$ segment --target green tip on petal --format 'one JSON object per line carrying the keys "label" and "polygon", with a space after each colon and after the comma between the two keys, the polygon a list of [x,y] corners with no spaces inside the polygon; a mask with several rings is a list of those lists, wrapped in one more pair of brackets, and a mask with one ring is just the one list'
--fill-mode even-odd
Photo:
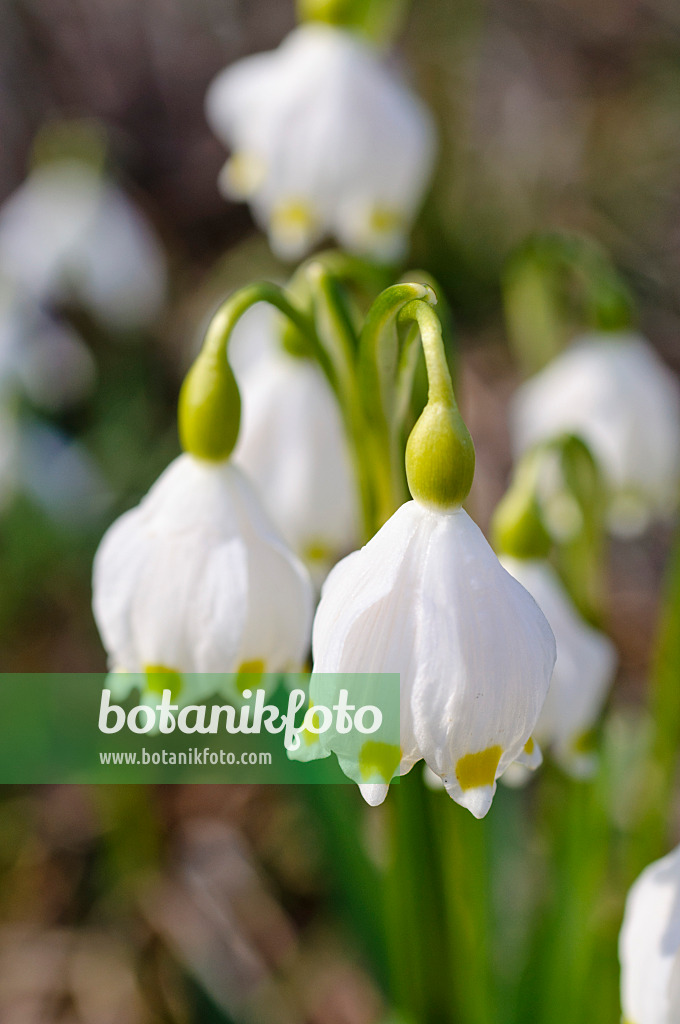
{"label": "green tip on petal", "polygon": [[435,400],[428,402],[410,434],[406,449],[406,473],[409,490],[413,498],[436,511],[448,511],[459,508],[469,493],[473,481],[475,466],[475,451],[471,436],[455,404]]}
{"label": "green tip on petal", "polygon": [[180,440],[183,450],[198,458],[210,461],[224,461],[229,457],[236,443],[239,431],[241,406],[239,390],[234,376],[224,352],[206,347],[199,355],[190,369],[182,386],[179,399],[178,422]]}

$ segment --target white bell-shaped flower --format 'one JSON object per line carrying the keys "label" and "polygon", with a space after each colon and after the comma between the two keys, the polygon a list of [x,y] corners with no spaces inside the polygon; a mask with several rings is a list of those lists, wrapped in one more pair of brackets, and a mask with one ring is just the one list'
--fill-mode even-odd
{"label": "white bell-shaped flower", "polygon": [[621,996],[624,1024],[676,1024],[680,1019],[680,846],[670,854],[646,868],[631,888],[627,900],[619,944],[621,967]]}
{"label": "white bell-shaped flower", "polygon": [[312,587],[306,570],[275,531],[243,473],[229,461],[212,462],[184,454],[172,462],[139,505],[118,518],[105,535],[95,558],[93,578],[93,610],[109,659],[110,669],[133,673],[259,673],[301,668],[308,648],[313,602]]}
{"label": "white bell-shaped flower", "polygon": [[680,491],[680,390],[673,374],[661,361],[650,344],[639,334],[623,333],[591,333],[580,338],[543,370],[521,386],[514,398],[511,421],[514,451],[518,456],[532,445],[568,432],[580,436],[588,445],[600,465],[611,490],[610,525],[615,532],[625,535],[641,532],[655,516],[666,516],[677,507]]}
{"label": "white bell-shaped flower", "polygon": [[[414,500],[402,505],[365,547],[342,560],[332,571],[324,586],[313,630],[314,673],[400,673],[400,721],[401,749],[397,756],[400,775],[408,772],[421,757],[444,784],[451,797],[480,818],[489,810],[499,777],[516,758],[529,763],[539,755],[531,737],[548,690],[555,659],[555,641],[545,617],[527,591],[503,568],[479,529],[462,508],[438,512]],[[387,783],[371,781],[361,789],[369,804],[381,803],[387,792]]]}
{"label": "white bell-shaped flower", "polygon": [[556,642],[557,658],[549,691],[534,731],[534,737],[542,747],[550,746],[557,760],[570,774],[581,777],[591,774],[596,764],[596,756],[584,747],[584,741],[599,717],[614,676],[617,660],[614,644],[603,633],[593,628],[581,617],[552,566],[544,559],[521,559],[504,555],[500,559],[502,565],[533,597],[545,615],[553,631]]}
{"label": "white bell-shaped flower", "polygon": [[327,234],[335,237],[346,249],[387,260],[400,254],[432,171],[435,146],[434,131],[428,110],[386,66],[369,44],[342,29],[312,22],[296,28],[275,51],[248,57],[225,69],[210,86],[206,102],[208,120],[217,135],[233,152],[221,176],[221,186],[228,197],[248,200],[259,223],[268,231],[273,251],[285,258],[298,258]]}
{"label": "white bell-shaped flower", "polygon": [[39,302],[74,298],[92,310],[97,317],[120,328],[135,327],[153,320],[161,307],[165,292],[165,260],[156,236],[146,219],[125,194],[86,162],[62,159],[38,167],[0,209],[0,272],[20,291]]}
{"label": "white bell-shaped flower", "polygon": [[[241,429],[233,457],[255,484],[269,514],[287,542],[305,562],[319,584],[334,561],[357,545],[359,533],[358,499],[347,438],[337,402],[325,377],[317,364],[306,358],[292,356],[275,343],[261,347],[261,353],[239,371],[238,357],[234,361],[242,402]],[[239,350],[244,340],[243,327],[251,334],[250,314],[260,312],[256,306],[237,326],[231,349]],[[270,316],[265,324],[261,319],[251,320],[256,332],[262,329],[274,336],[277,323],[270,308],[261,307]]]}

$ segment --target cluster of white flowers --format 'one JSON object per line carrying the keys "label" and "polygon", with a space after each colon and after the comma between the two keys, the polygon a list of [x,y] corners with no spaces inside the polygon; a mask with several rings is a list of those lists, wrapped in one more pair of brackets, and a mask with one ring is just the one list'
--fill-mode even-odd
{"label": "cluster of white flowers", "polygon": [[[405,774],[422,758],[442,780],[451,797],[481,818],[489,809],[499,776],[514,762],[536,766],[541,754],[532,737],[547,691],[555,660],[555,643],[549,624],[529,593],[502,566],[481,533],[461,507],[472,480],[475,449],[456,408],[435,313],[422,301],[430,390],[429,401],[408,442],[406,464],[413,500],[401,506],[365,547],[339,562],[326,580],[314,622],[312,696],[320,678],[341,673],[400,673],[400,745],[377,758],[362,748],[354,764],[341,763],[372,805],[383,801],[393,774]],[[144,500],[112,526],[102,541],[94,566],[94,612],[114,671],[147,675],[146,693],[153,691],[159,673],[172,673],[179,700],[196,697],[195,688],[182,691],[183,677],[191,673],[249,673],[300,668],[309,650],[313,605],[311,582],[302,564],[276,532],[260,503],[257,489],[235,463],[262,468],[261,489],[276,515],[280,506],[289,536],[298,544],[328,527],[324,504],[314,500],[299,533],[291,511],[307,493],[313,499],[312,472],[322,472],[319,459],[339,455],[322,429],[332,401],[317,379],[305,380],[315,367],[299,367],[265,344],[251,369],[267,389],[268,403],[251,402],[254,440],[238,441],[238,392],[226,359],[227,313],[218,313],[184,387],[180,408],[185,453],[169,467]],[[269,361],[286,359],[294,365],[272,368],[273,383],[268,383]],[[245,368],[244,423],[248,424],[248,372]],[[305,409],[291,410],[289,403],[302,393]],[[224,415],[223,402],[230,401],[237,425]],[[327,756],[332,750],[319,744],[311,756]],[[279,486],[281,471],[294,478]],[[288,382],[279,388],[278,373]],[[303,462],[296,477],[295,460]]]}
{"label": "cluster of white flowers", "polygon": [[[586,443],[603,477],[607,495],[608,525],[613,532],[624,537],[639,534],[655,518],[669,516],[677,507],[680,496],[680,389],[674,376],[641,335],[625,331],[600,331],[577,337],[566,350],[516,391],[511,409],[511,436],[517,460],[541,446],[572,434]],[[582,741],[599,717],[614,675],[616,664],[615,650],[606,637],[583,621],[553,569],[543,560],[512,557],[502,561],[534,596],[551,623],[557,642],[557,662],[549,696],[536,729],[537,739],[550,746],[563,766],[574,775],[589,774],[597,763]]]}
{"label": "cluster of white flowers", "polygon": [[207,95],[207,117],[214,131],[233,152],[219,179],[222,189],[231,198],[248,200],[257,220],[268,233],[272,250],[285,259],[297,259],[326,236],[333,236],[348,250],[384,259],[394,259],[403,253],[408,232],[431,175],[435,147],[434,132],[429,112],[385,64],[367,42],[342,29],[312,22],[296,28],[275,51],[248,57],[224,70],[214,81]]}

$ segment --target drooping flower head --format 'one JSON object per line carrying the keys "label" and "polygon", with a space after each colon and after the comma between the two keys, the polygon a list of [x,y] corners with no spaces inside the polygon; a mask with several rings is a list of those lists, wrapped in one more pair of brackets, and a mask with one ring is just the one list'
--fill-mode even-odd
{"label": "drooping flower head", "polygon": [[628,895],[619,943],[619,952],[621,964],[621,996],[624,1024],[673,1024],[680,1019],[680,846],[670,854],[646,868],[634,884]]}
{"label": "drooping flower head", "polygon": [[268,234],[274,252],[285,258],[298,258],[328,234],[349,250],[384,259],[399,257],[431,173],[434,154],[434,132],[428,111],[365,41],[340,28],[312,22],[296,28],[275,51],[248,57],[225,69],[210,86],[206,102],[208,120],[216,134],[233,152],[221,175],[221,188],[231,198],[248,200],[256,218]]}
{"label": "drooping flower head", "polygon": [[[450,796],[480,818],[489,810],[498,777],[516,760],[534,764],[541,758],[532,736],[548,687],[555,660],[555,641],[547,621],[531,596],[501,565],[477,526],[460,506],[470,488],[474,466],[473,444],[455,404],[436,315],[425,302],[414,303],[413,313],[420,325],[429,376],[429,400],[408,441],[406,459],[408,481],[413,500],[403,505],[364,547],[337,564],[325,583],[313,630],[314,673],[309,694],[313,703],[326,703],[324,688],[335,673],[400,673],[400,749],[376,759],[363,749],[353,764],[341,757],[341,767],[359,783],[369,804],[384,800],[392,773],[405,774],[422,758],[443,782]],[[313,757],[329,753],[321,741],[303,750],[299,756]]]}
{"label": "drooping flower head", "polygon": [[182,677],[187,674],[259,673],[301,668],[308,647],[312,610],[312,588],[307,572],[270,522],[251,483],[229,458],[238,434],[240,396],[225,354],[232,323],[228,303],[211,323],[203,349],[186,378],[180,400],[180,435],[185,452],[170,465],[140,504],[112,525],[102,541],[94,563],[93,602],[95,615],[113,670],[146,675],[151,689],[158,689],[164,673],[170,673],[181,693]]}
{"label": "drooping flower head", "polygon": [[514,399],[511,423],[514,448],[517,456],[537,443],[568,433],[582,437],[596,457],[609,484],[611,495],[609,515],[611,527],[620,534],[639,533],[656,516],[666,516],[677,507],[680,494],[680,392],[673,376],[642,336],[629,332],[610,333],[595,332],[578,339],[543,370],[520,387]]}

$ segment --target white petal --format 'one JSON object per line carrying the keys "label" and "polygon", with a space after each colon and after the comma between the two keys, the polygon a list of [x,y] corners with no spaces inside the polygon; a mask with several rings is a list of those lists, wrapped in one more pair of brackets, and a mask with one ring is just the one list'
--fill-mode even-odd
{"label": "white petal", "polygon": [[680,846],[675,851],[646,869],[632,887],[627,899],[619,946],[622,972],[621,977],[622,1006],[625,1019],[633,1024],[674,1024],[680,1017],[680,991],[677,985],[680,956]]}
{"label": "white petal", "polygon": [[610,515],[613,528],[629,533],[644,527],[650,515],[666,515],[677,506],[680,483],[680,392],[675,378],[643,337],[630,333],[610,335],[593,333],[577,340],[545,369],[521,386],[514,399],[511,424],[515,451],[519,454],[535,443],[568,432],[580,435],[591,448],[614,492]]}
{"label": "white petal", "polygon": [[[422,567],[422,605],[417,636],[418,672],[412,686],[411,701],[416,741],[429,766],[443,778],[450,794],[467,806],[471,799],[476,809],[485,805],[494,792],[493,782],[520,753],[532,734],[547,690],[555,654],[553,637],[546,620],[528,593],[504,570],[474,522],[462,511],[448,516],[433,515],[429,548]],[[478,798],[469,796],[477,778],[489,779]]]}
{"label": "white petal", "polygon": [[366,802],[371,806],[377,806],[384,802],[388,792],[389,786],[385,784],[360,784],[359,787],[361,794]]}
{"label": "white petal", "polygon": [[308,360],[294,358],[282,352],[273,351],[261,356],[249,370],[238,375],[243,407],[242,425],[234,457],[257,486],[271,517],[293,549],[309,562],[318,561],[327,569],[330,562],[354,546],[358,535],[358,501],[348,446],[337,403],[322,372]]}

